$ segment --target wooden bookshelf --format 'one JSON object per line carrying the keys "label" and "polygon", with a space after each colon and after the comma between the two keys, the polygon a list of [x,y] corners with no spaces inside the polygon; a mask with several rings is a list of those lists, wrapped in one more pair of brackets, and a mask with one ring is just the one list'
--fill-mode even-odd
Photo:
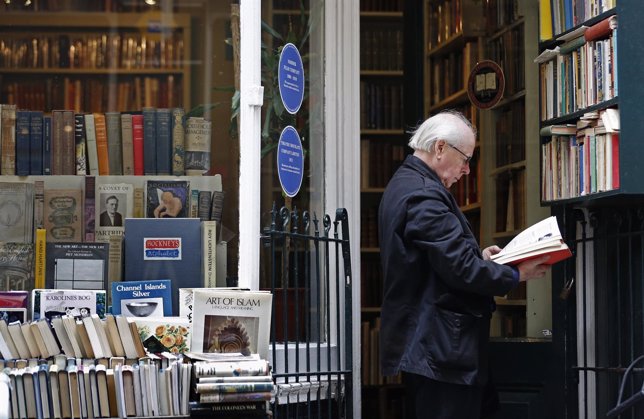
{"label": "wooden bookshelf", "polygon": [[402,2],[377,2],[362,0],[360,15],[361,36],[360,43],[361,58],[360,84],[361,210],[361,323],[363,416],[373,406],[381,406],[372,417],[389,418],[402,417],[403,411],[383,405],[380,400],[392,398],[392,385],[401,382],[399,377],[384,377],[380,374],[379,355],[380,306],[382,302],[383,279],[381,270],[377,220],[379,203],[387,183],[408,153],[403,114],[403,21]]}
{"label": "wooden bookshelf", "polygon": [[484,193],[485,184],[483,177],[486,170],[481,138],[480,113],[469,101],[466,85],[469,74],[481,57],[485,32],[485,24],[482,3],[471,0],[460,0],[453,2],[438,0],[425,0],[424,5],[424,106],[426,117],[447,109],[454,109],[462,112],[479,131],[473,158],[470,164],[470,174],[464,177],[452,187],[452,191],[461,209],[468,219],[477,240],[481,239],[481,222],[484,208],[481,204]]}
{"label": "wooden bookshelf", "polygon": [[[482,148],[486,168],[485,185],[486,194],[483,200],[484,214],[481,247],[497,244],[502,247],[525,228],[549,215],[547,210],[540,207],[535,191],[539,190],[539,153],[532,145],[539,142],[534,130],[539,128],[535,117],[538,105],[537,76],[532,61],[536,55],[536,47],[532,41],[537,36],[538,24],[538,11],[536,5],[529,5],[517,0],[509,0],[504,2],[490,3],[486,12],[487,19],[484,58],[496,62],[503,70],[505,81],[504,95],[499,103],[492,109],[482,112],[485,138],[489,139]],[[551,328],[551,301],[549,279],[522,283],[506,297],[496,297],[497,309],[493,316],[491,324],[491,336],[495,338],[514,338],[541,337],[541,330]]]}
{"label": "wooden bookshelf", "polygon": [[170,108],[179,106],[191,109],[191,61],[190,56],[191,32],[190,15],[181,13],[163,13],[156,11],[138,13],[130,12],[59,12],[27,12],[7,12],[0,15],[0,30],[4,45],[3,56],[0,60],[0,103],[16,103],[19,108],[43,110],[48,113],[53,109],[73,109],[77,112],[127,111],[144,107]]}

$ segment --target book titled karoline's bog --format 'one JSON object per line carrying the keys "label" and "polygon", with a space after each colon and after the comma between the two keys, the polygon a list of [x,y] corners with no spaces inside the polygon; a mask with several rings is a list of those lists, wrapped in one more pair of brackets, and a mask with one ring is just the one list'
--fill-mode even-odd
{"label": "book titled karoline's bog", "polygon": [[145,281],[167,279],[171,281],[172,308],[172,314],[177,316],[179,307],[178,294],[178,288],[195,288],[204,286],[201,269],[202,264],[201,233],[200,220],[191,218],[126,218],[125,223],[124,248],[124,280],[129,281]]}
{"label": "book titled karoline's bog", "polygon": [[171,285],[171,280],[150,280],[148,281],[134,281],[112,282],[112,313],[117,315],[121,314],[126,316],[141,317],[172,316]]}

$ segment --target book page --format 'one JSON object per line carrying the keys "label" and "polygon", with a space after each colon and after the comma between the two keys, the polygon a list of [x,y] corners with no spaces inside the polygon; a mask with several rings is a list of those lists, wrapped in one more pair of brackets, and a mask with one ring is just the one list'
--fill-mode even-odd
{"label": "book page", "polygon": [[551,216],[533,225],[520,233],[500,252],[492,257],[493,260],[502,256],[522,250],[530,248],[541,248],[555,243],[559,243],[562,239],[555,216]]}

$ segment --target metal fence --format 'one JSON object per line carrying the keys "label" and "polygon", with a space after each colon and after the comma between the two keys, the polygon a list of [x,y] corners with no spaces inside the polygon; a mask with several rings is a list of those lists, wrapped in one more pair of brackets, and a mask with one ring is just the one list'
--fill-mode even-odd
{"label": "metal fence", "polygon": [[345,209],[337,209],[333,222],[329,215],[324,215],[321,220],[305,211],[282,209],[278,211],[274,206],[270,225],[263,232],[264,256],[270,266],[270,289],[273,294],[273,312],[271,324],[271,343],[273,375],[277,389],[273,411],[274,418],[352,418],[353,401],[352,394],[352,334],[351,292],[352,282],[350,256],[348,215]]}
{"label": "metal fence", "polygon": [[591,418],[619,417],[625,419],[644,418],[644,402],[643,398],[644,366],[640,359],[626,375],[627,368],[644,353],[644,206],[640,203],[627,203],[617,206],[590,208],[567,208],[563,213],[568,230],[567,237],[575,237],[573,248],[576,257],[565,266],[565,279],[569,286],[574,282],[572,298],[568,298],[572,320],[566,332],[566,357],[568,361],[568,381],[566,386],[572,395],[568,398],[567,417]]}

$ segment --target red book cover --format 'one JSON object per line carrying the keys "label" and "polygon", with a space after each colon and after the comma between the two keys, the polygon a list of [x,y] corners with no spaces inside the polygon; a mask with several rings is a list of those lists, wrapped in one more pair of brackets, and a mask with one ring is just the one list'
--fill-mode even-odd
{"label": "red book cover", "polygon": [[144,151],[143,142],[143,137],[144,133],[143,128],[143,114],[132,114],[132,125],[133,147],[134,171],[134,175],[144,175],[144,164],[143,155]]}
{"label": "red book cover", "polygon": [[610,25],[610,18],[606,18],[587,29],[584,33],[584,37],[587,42],[592,41],[608,38],[612,33],[612,29]]}

